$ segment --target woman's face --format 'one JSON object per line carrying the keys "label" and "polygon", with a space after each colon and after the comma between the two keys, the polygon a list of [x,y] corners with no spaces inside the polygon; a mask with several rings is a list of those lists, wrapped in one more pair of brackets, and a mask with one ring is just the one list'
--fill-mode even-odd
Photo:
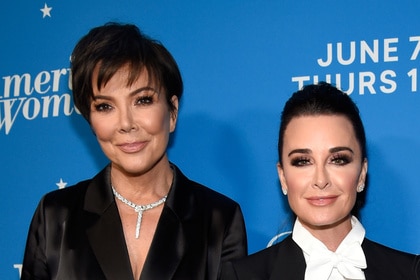
{"label": "woman's face", "polygon": [[333,227],[343,225],[349,226],[350,213],[355,203],[358,186],[364,184],[367,170],[367,163],[365,159],[362,160],[360,146],[356,138],[352,124],[346,117],[337,115],[321,115],[317,116],[304,116],[293,118],[285,129],[284,142],[282,153],[282,166],[278,165],[279,176],[283,190],[287,190],[288,200],[291,208],[307,230]]}
{"label": "woman's face", "polygon": [[[98,67],[92,81],[94,98],[91,103],[91,111],[90,116],[91,124],[102,150],[112,163],[113,168],[117,168],[124,173],[139,175],[143,174],[150,170],[161,161],[166,160],[166,150],[169,139],[169,134],[174,131],[176,125],[177,111],[171,113],[163,92],[158,93],[156,88],[149,85],[147,71],[143,72],[131,86],[127,86],[128,68],[124,66],[114,75],[104,87],[98,89],[96,80]],[[172,100],[177,110],[178,106],[177,97],[173,95]]]}

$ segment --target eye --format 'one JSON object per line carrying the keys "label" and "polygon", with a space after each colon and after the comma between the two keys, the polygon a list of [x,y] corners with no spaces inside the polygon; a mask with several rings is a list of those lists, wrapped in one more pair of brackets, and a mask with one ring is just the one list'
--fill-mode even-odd
{"label": "eye", "polygon": [[298,157],[291,160],[291,165],[294,166],[298,167],[305,166],[309,165],[311,163],[309,158],[305,157]]}
{"label": "eye", "polygon": [[342,166],[347,164],[351,162],[352,160],[352,158],[350,156],[341,154],[336,154],[335,156],[334,154],[331,160],[332,163],[337,165]]}
{"label": "eye", "polygon": [[100,103],[98,104],[94,104],[94,107],[96,111],[101,112],[107,112],[111,110],[112,110],[112,108],[109,104],[105,103]]}
{"label": "eye", "polygon": [[154,95],[147,95],[145,96],[140,96],[140,97],[136,99],[136,104],[141,105],[149,105],[153,104],[154,99],[153,96]]}

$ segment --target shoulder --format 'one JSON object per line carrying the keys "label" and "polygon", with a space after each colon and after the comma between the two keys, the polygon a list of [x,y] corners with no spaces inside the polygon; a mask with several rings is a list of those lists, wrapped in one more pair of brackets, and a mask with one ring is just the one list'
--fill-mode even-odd
{"label": "shoulder", "polygon": [[211,208],[234,209],[239,208],[239,204],[237,202],[223,194],[220,193],[204,185],[189,179],[188,177],[183,174],[179,168],[172,164],[175,171],[176,181],[174,185],[176,194],[173,195],[178,196],[189,197],[191,198],[201,205],[211,206]]}
{"label": "shoulder", "polygon": [[32,217],[31,223],[28,235],[28,240],[34,244],[41,242],[34,237],[38,235],[45,236],[49,234],[60,235],[60,232],[64,229],[62,225],[66,222],[68,228],[68,222],[73,216],[75,224],[80,223],[80,213],[82,213],[85,194],[90,181],[84,181],[72,186],[58,190],[52,191],[44,195],[39,202],[37,207]]}
{"label": "shoulder", "polygon": [[292,239],[290,235],[283,240],[283,241],[243,258],[227,263],[223,267],[223,271],[224,279],[244,279],[267,279],[279,270],[280,274],[287,275],[288,270],[292,270],[295,274],[304,263],[303,255],[299,247]]}
{"label": "shoulder", "polygon": [[281,243],[269,247],[257,252],[243,258],[228,262],[224,263],[222,267],[221,278],[222,280],[241,279],[268,279],[270,275],[273,270],[276,259],[279,252],[279,247]]}
{"label": "shoulder", "polygon": [[279,254],[282,250],[284,246],[284,241],[279,243],[263,249],[235,262],[237,266],[238,265],[241,266],[245,265],[247,266],[253,264],[260,263],[265,267],[272,267],[275,259],[277,258]]}
{"label": "shoulder", "polygon": [[[383,245],[365,238],[362,244],[362,247],[365,253],[367,264],[367,271],[375,274],[392,276],[396,279],[419,279],[417,278],[410,278],[416,275],[420,278],[420,256],[412,254],[394,249]],[[397,278],[402,277],[404,278]]]}
{"label": "shoulder", "polygon": [[362,244],[362,246],[364,250],[366,255],[374,257],[383,257],[390,260],[390,261],[395,258],[404,261],[409,261],[413,260],[416,256],[412,254],[397,250],[378,243],[365,238]]}
{"label": "shoulder", "polygon": [[68,206],[73,205],[78,201],[82,201],[87,189],[91,181],[92,180],[86,180],[78,183],[72,186],[67,187],[62,189],[52,191],[44,195],[45,196],[41,199],[41,203],[46,207],[64,207]]}
{"label": "shoulder", "polygon": [[[108,200],[112,198],[112,193],[110,189],[110,183],[108,182],[110,177],[110,168],[109,164],[92,178],[87,180],[80,181],[74,185],[47,193],[42,199],[39,206],[58,208],[56,209],[77,208],[82,208],[86,206],[88,207],[87,209],[98,207],[99,201],[108,205]],[[93,206],[89,204],[93,201],[97,202]],[[84,206],[85,200],[88,201]],[[102,204],[99,206],[103,207]]]}
{"label": "shoulder", "polygon": [[[273,267],[274,263],[283,262],[283,258],[287,259],[291,259],[295,262],[303,256],[302,252],[298,245],[294,242],[291,235],[288,235],[285,239],[278,243],[264,249],[248,256],[243,259],[242,262],[244,264],[261,263],[265,266],[269,267]],[[238,261],[239,264],[241,261]]]}

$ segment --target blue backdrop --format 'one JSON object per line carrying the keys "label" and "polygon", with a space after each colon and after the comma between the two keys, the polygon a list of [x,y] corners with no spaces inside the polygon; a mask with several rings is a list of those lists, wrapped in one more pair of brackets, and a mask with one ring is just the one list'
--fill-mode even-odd
{"label": "blue backdrop", "polygon": [[231,197],[241,204],[246,219],[250,253],[264,248],[273,236],[290,229],[287,204],[280,193],[276,170],[276,146],[280,112],[286,99],[303,84],[326,80],[337,84],[349,93],[359,105],[368,135],[369,173],[367,204],[362,212],[362,221],[370,238],[392,247],[414,253],[420,253],[420,188],[418,179],[420,150],[420,16],[420,0],[331,1],[299,1],[294,0],[272,1],[173,1],[95,0],[89,1],[26,0],[22,1],[0,1],[0,37],[0,189],[2,199],[0,205],[0,279],[18,279],[29,222],[40,197],[46,192],[73,184],[96,174],[107,162],[87,124],[74,110],[69,85],[69,56],[76,41],[91,28],[109,21],[131,22],[139,25],[145,33],[160,40],[176,58],[184,77],[185,89],[176,133],[168,155],[189,177]]}

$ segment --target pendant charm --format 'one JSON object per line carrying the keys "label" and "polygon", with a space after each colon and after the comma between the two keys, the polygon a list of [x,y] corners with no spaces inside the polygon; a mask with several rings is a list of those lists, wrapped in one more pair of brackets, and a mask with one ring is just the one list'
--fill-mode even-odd
{"label": "pendant charm", "polygon": [[138,239],[139,237],[141,225],[142,220],[143,212],[154,208],[162,204],[166,201],[167,195],[166,195],[159,200],[155,202],[145,205],[138,205],[130,201],[125,198],[115,190],[115,189],[112,185],[112,190],[115,197],[122,202],[128,206],[134,209],[138,214],[136,225],[135,238]]}
{"label": "pendant charm", "polygon": [[140,229],[143,213],[143,211],[141,210],[138,211],[136,210],[138,213],[137,221],[136,226],[136,231],[135,236],[137,240],[139,237]]}

